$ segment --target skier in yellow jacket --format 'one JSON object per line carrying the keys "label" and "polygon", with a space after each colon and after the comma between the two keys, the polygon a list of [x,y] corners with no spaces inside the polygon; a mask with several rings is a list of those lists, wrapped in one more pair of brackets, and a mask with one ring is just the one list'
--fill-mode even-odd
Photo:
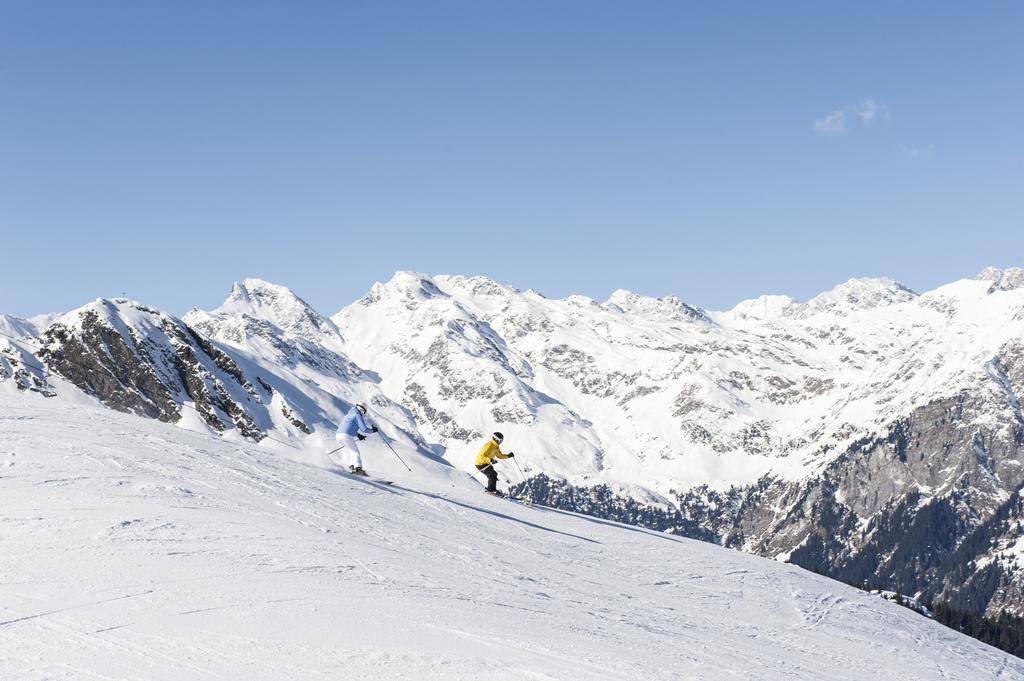
{"label": "skier in yellow jacket", "polygon": [[477,469],[484,473],[488,480],[487,492],[497,496],[504,496],[498,491],[496,486],[498,477],[493,465],[494,459],[501,459],[514,458],[514,453],[510,452],[507,454],[502,453],[500,449],[500,445],[503,440],[503,435],[499,432],[495,432],[490,440],[487,441],[479,452],[475,462]]}

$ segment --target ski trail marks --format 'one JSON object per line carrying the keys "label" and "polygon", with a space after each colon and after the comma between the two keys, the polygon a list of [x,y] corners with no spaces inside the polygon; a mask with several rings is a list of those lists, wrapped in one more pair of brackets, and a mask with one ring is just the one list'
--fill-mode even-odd
{"label": "ski trail marks", "polygon": [[439,500],[455,506],[521,524],[530,528],[549,532],[594,544],[602,544],[597,540],[544,526],[494,510],[488,509],[429,492],[420,491],[395,484],[391,486],[394,490],[400,490],[405,492]]}
{"label": "ski trail marks", "polygon": [[155,590],[150,589],[138,593],[123,595],[112,598],[99,600],[91,602],[23,616],[4,621],[0,621],[0,627],[6,626],[51,615],[90,607],[121,600],[138,597],[154,593]]}

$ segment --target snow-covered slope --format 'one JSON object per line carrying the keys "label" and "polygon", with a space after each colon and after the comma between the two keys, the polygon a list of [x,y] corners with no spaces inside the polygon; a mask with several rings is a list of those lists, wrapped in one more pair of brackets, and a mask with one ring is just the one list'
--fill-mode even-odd
{"label": "snow-covered slope", "polygon": [[0,334],[10,337],[12,336],[16,338],[27,336],[33,336],[38,332],[31,321],[16,317],[4,314],[0,314]]}
{"label": "snow-covered slope", "polygon": [[389,467],[388,452],[369,451],[398,483],[394,488],[335,474],[313,458],[294,460],[252,444],[236,443],[99,408],[0,389],[0,677],[25,681],[64,679],[357,679],[630,679],[949,680],[982,681],[1024,677],[1024,663],[887,601],[796,568],[707,544],[538,507],[527,508],[483,495],[463,474],[425,458],[413,477]]}

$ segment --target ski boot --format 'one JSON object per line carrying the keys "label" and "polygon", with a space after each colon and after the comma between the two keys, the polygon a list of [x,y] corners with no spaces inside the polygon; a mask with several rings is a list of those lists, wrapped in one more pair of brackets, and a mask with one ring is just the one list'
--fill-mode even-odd
{"label": "ski boot", "polygon": [[349,471],[351,474],[365,476],[363,477],[368,477],[368,475],[362,467],[353,466],[349,465]]}

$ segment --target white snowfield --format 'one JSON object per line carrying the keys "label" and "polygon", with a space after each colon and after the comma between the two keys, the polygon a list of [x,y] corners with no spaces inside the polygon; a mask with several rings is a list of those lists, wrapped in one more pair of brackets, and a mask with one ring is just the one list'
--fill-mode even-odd
{"label": "white snowfield", "polygon": [[488,497],[466,474],[400,447],[415,472],[407,474],[381,442],[366,441],[367,468],[397,482],[391,487],[331,472],[320,452],[306,451],[304,461],[267,447],[221,439],[101,408],[0,389],[0,678],[6,680],[99,679],[162,680],[445,679],[573,680],[744,679],[827,680],[935,679],[972,681],[1024,678],[1024,662],[881,599],[793,567],[691,540]]}

